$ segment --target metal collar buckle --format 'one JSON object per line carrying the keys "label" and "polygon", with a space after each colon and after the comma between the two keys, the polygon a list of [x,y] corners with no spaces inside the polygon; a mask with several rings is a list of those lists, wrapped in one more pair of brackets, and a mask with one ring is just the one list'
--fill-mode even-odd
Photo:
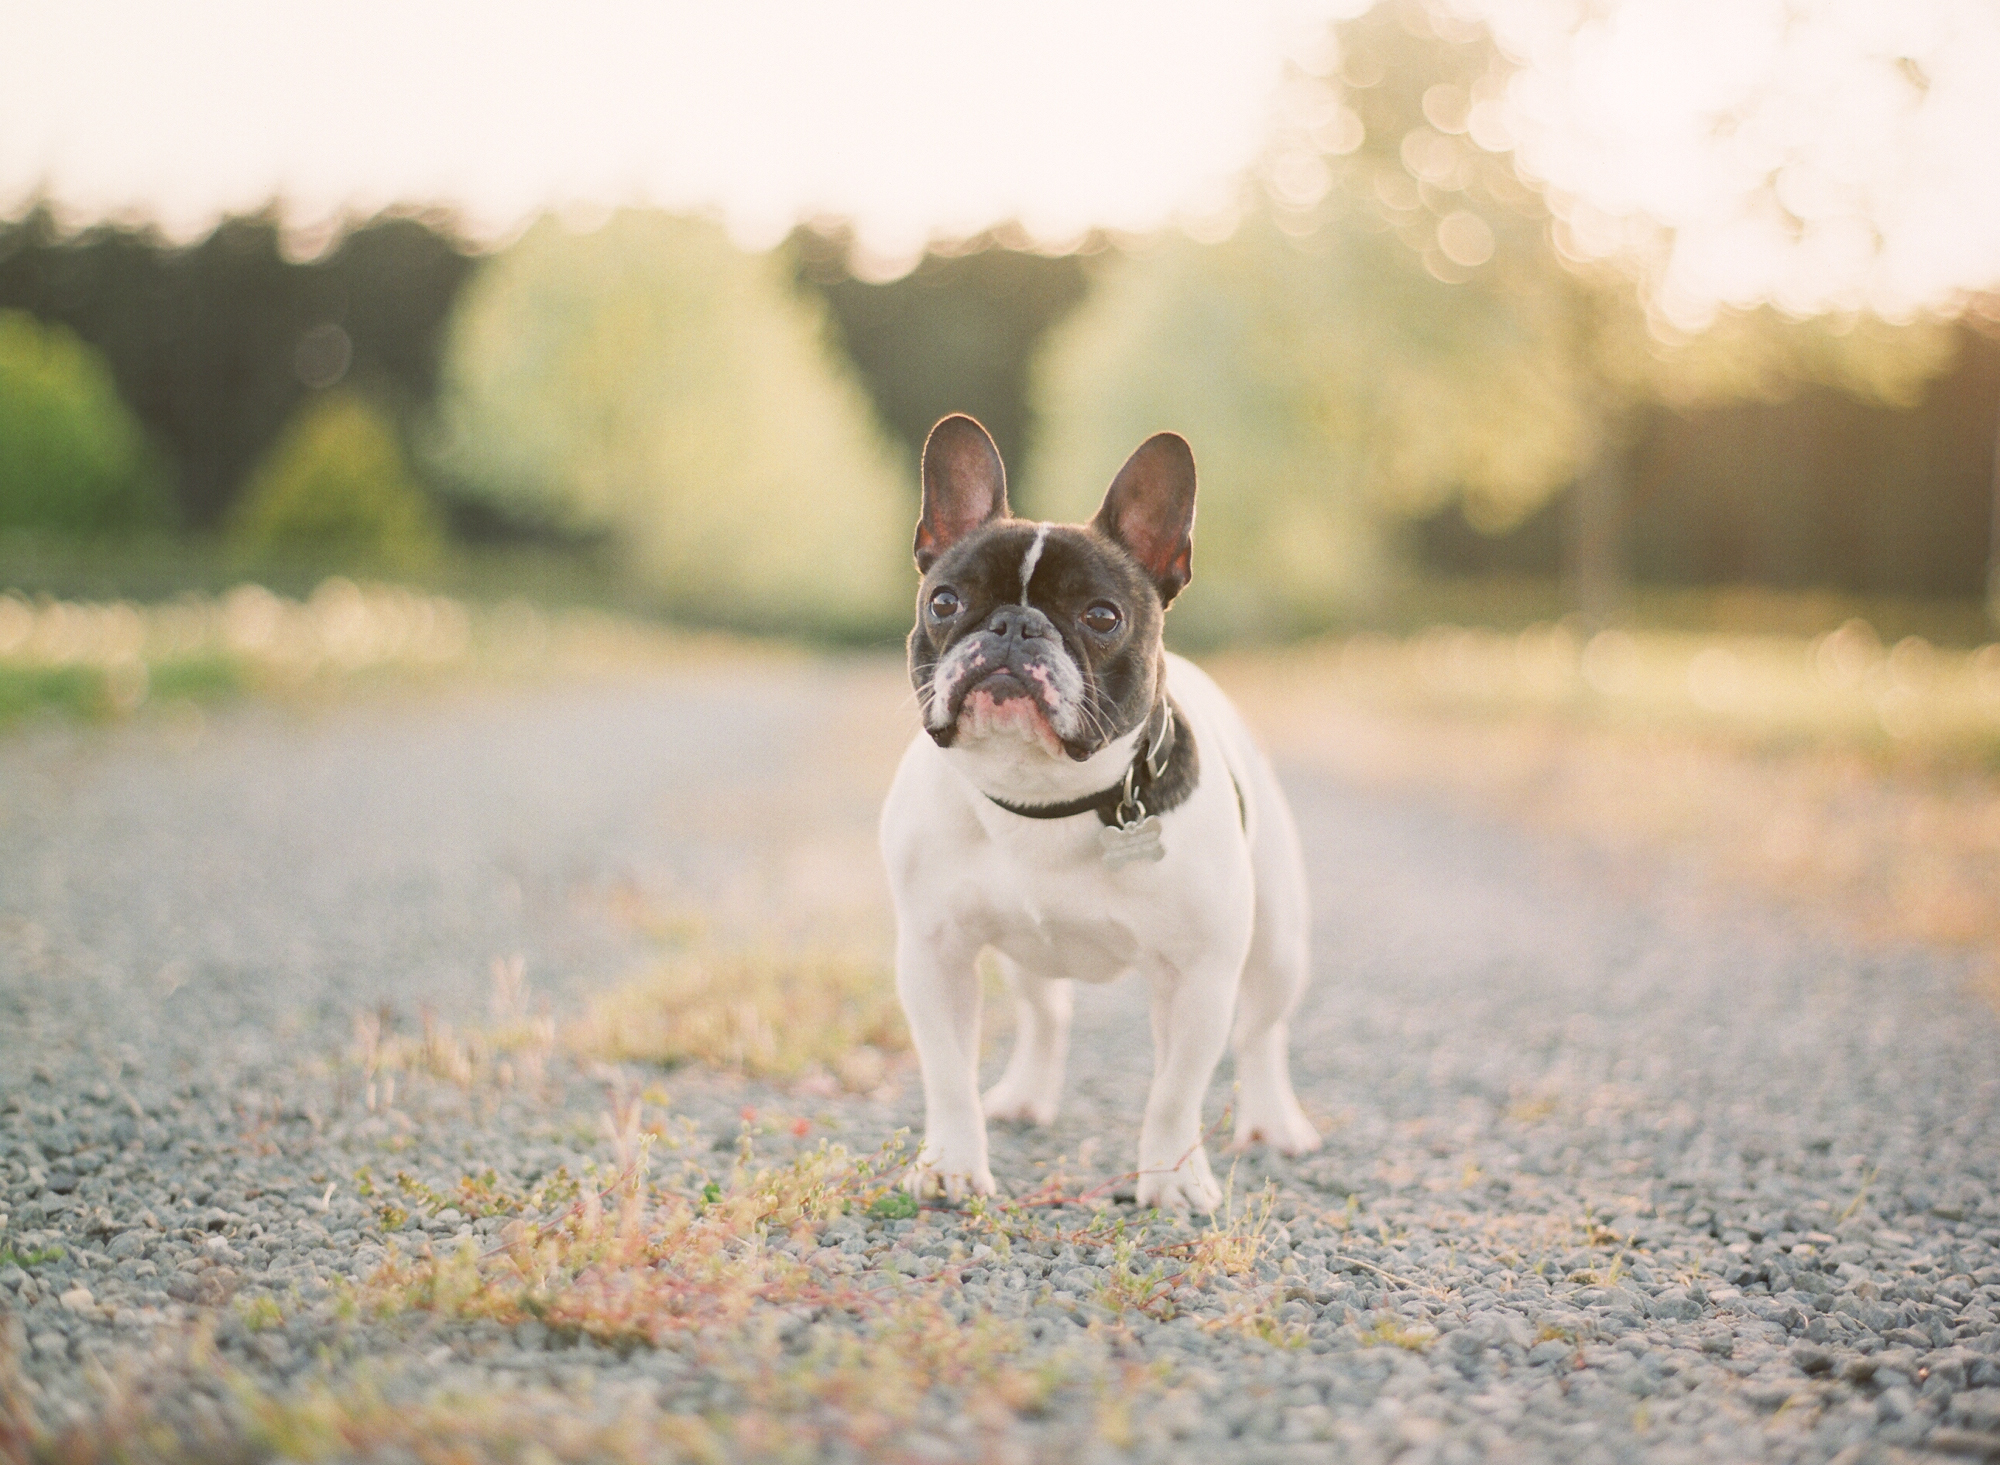
{"label": "metal collar buckle", "polygon": [[1164,775],[1171,747],[1172,714],[1162,698],[1149,722],[1157,718],[1157,725],[1151,728],[1143,757],[1135,757],[1127,769],[1121,787],[1121,797],[1113,812],[1118,827],[1129,832],[1148,816],[1137,784],[1139,771],[1143,765],[1149,782],[1156,781]]}

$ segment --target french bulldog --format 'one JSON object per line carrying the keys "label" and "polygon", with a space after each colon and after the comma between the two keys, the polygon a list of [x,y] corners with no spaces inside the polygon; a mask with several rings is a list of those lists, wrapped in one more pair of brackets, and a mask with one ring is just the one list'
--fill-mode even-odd
{"label": "french bulldog", "polygon": [[[1136,972],[1149,984],[1154,1064],[1138,1145],[1138,1205],[1211,1212],[1221,1198],[1203,1143],[1201,1104],[1227,1041],[1239,1081],[1234,1139],[1300,1154],[1320,1142],[1295,1097],[1288,1070],[1288,1023],[1308,979],[1309,906],[1296,829],[1276,778],[1235,710],[1205,673],[1162,647],[1165,611],[1190,578],[1196,476],[1188,443],[1170,432],[1151,437],[1124,463],[1090,524],[1044,524],[1011,516],[1001,455],[977,421],[957,414],[940,420],[925,441],[915,554],[921,582],[907,656],[923,727],[902,758],[879,825],[897,920],[897,986],[920,1061],[926,1110],[925,1139],[903,1183],[916,1195],[993,1194],[986,1121],[1053,1122],[1063,1086],[1075,981],[1105,983]],[[975,962],[992,949],[1017,1005],[1017,1038],[1002,1078],[981,1097],[978,1087],[981,988]]]}

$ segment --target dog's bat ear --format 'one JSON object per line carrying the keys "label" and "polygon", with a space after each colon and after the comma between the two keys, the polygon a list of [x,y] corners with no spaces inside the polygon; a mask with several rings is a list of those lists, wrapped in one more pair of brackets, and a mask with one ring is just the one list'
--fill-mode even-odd
{"label": "dog's bat ear", "polygon": [[1127,550],[1153,580],[1165,605],[1188,584],[1191,572],[1191,542],[1195,508],[1196,470],[1190,447],[1180,435],[1164,431],[1148,439],[1129,458],[1114,479],[1093,522],[1097,529]]}
{"label": "dog's bat ear", "polygon": [[915,537],[915,558],[920,571],[927,573],[937,558],[962,538],[991,520],[1008,516],[1004,467],[999,452],[985,428],[970,416],[955,413],[940,420],[928,435],[922,453],[922,507]]}

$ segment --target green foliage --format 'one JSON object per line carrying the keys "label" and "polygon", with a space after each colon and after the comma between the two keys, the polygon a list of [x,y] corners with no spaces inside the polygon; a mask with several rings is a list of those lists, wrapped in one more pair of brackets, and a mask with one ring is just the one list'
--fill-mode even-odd
{"label": "green foliage", "polygon": [[685,615],[739,625],[874,631],[901,616],[913,577],[906,546],[915,508],[897,481],[860,391],[828,361],[822,317],[791,291],[782,260],[739,252],[711,223],[626,211],[586,236],[544,219],[476,278],[452,327],[445,364],[436,460],[468,489],[517,512],[582,532],[607,532],[664,606]]}
{"label": "green foliage", "polygon": [[868,1207],[868,1214],[872,1217],[885,1220],[910,1219],[918,1215],[920,1208],[916,1198],[907,1191],[891,1190],[876,1198]]}
{"label": "green foliage", "polygon": [[22,1252],[9,1245],[0,1245],[0,1267],[17,1266],[25,1269],[61,1259],[64,1254],[62,1248],[53,1245]]}
{"label": "green foliage", "polygon": [[928,252],[908,274],[884,283],[855,277],[849,266],[851,235],[800,228],[786,244],[801,285],[824,300],[840,344],[864,384],[880,419],[899,438],[913,486],[919,449],[933,424],[950,412],[970,412],[989,430],[1008,465],[1024,463],[1033,428],[1028,405],[1028,379],[1034,355],[1047,331],[1082,302],[1087,290],[1086,260],[1080,255],[1051,256],[1008,247],[990,234],[945,253]]}
{"label": "green foliage", "polygon": [[63,327],[44,324],[23,312],[0,311],[0,528],[21,528],[84,536],[159,525],[168,518],[168,503],[143,430],[124,404],[102,359]]}
{"label": "green foliage", "polygon": [[1071,517],[1089,513],[1124,455],[1150,432],[1169,426],[1190,438],[1201,471],[1194,581],[1179,628],[1201,639],[1302,629],[1351,613],[1377,594],[1393,569],[1392,519],[1432,508],[1453,493],[1481,496],[1509,514],[1538,501],[1573,471],[1581,433],[1560,326],[1545,297],[1516,289],[1496,274],[1478,285],[1449,285],[1425,272],[1417,255],[1350,213],[1297,240],[1260,219],[1214,247],[1173,240],[1112,265],[1093,298],[1053,339],[1037,384],[1044,436],[1028,477],[1036,506]]}
{"label": "green foliage", "polygon": [[444,322],[475,263],[437,219],[389,213],[356,225],[316,259],[289,259],[281,237],[282,207],[275,202],[253,215],[223,218],[206,237],[191,243],[168,240],[150,225],[100,222],[71,233],[43,205],[0,227],[0,309],[16,308],[62,324],[106,358],[113,376],[132,394],[130,405],[167,461],[184,521],[203,530],[214,528],[327,365],[309,350],[313,335],[338,326],[351,350],[343,378],[400,405],[423,406],[431,400]]}
{"label": "green foliage", "polygon": [[[49,709],[82,719],[96,716],[103,704],[102,675],[98,669],[84,666],[27,667],[0,664],[0,726],[25,715]],[[0,1251],[0,1262],[7,1254]]]}
{"label": "green foliage", "polygon": [[237,665],[222,657],[200,656],[149,663],[138,677],[132,674],[137,668],[85,664],[25,665],[0,659],[0,727],[28,715],[51,711],[89,722],[129,714],[140,701],[217,701],[243,691],[243,679]]}
{"label": "green foliage", "polygon": [[437,564],[445,544],[441,515],[412,476],[393,426],[380,410],[356,395],[334,392],[309,403],[287,426],[225,520],[225,540],[238,560],[251,563],[292,562],[380,573],[419,573]]}
{"label": "green foliage", "polygon": [[1956,346],[1952,325],[1937,319],[1894,324],[1867,315],[1833,315],[1794,320],[1767,306],[1751,310],[1723,310],[1698,336],[1663,335],[1658,325],[1642,335],[1634,306],[1628,303],[1608,329],[1624,339],[1604,341],[1599,354],[1616,369],[1613,381],[1628,400],[1685,410],[1735,401],[1780,401],[1809,386],[1831,387],[1862,401],[1897,407],[1912,407],[1928,383],[1950,365]]}
{"label": "green foliage", "polygon": [[245,690],[245,673],[235,660],[225,655],[209,653],[177,658],[154,663],[149,666],[149,696],[160,701],[183,699],[196,702],[218,700],[238,695]]}

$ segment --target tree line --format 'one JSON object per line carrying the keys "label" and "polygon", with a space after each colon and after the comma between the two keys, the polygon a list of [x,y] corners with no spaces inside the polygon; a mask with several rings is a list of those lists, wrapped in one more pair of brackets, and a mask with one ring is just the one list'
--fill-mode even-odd
{"label": "tree line", "polygon": [[187,528],[214,528],[289,418],[313,392],[342,383],[365,391],[402,416],[426,408],[435,394],[445,322],[477,262],[441,220],[416,214],[375,218],[345,232],[321,258],[288,259],[276,207],[254,216],[225,219],[196,243],[176,247],[148,227],[106,223],[68,233],[45,205],[0,228],[0,305],[65,327],[102,356],[125,402],[168,458],[173,496]]}
{"label": "tree line", "polygon": [[[1558,257],[1559,219],[1471,119],[1507,66],[1487,35],[1416,0],[1390,0],[1340,27],[1337,72],[1294,77],[1285,116],[1232,234],[1212,244],[1176,237],[1046,256],[1001,233],[935,252],[887,284],[856,277],[845,234],[802,229],[769,257],[745,255],[710,224],[630,211],[583,235],[547,219],[502,251],[480,254],[439,215],[401,212],[353,225],[308,258],[290,253],[277,211],[226,220],[191,245],[117,222],[67,232],[46,207],[0,227],[0,320],[41,321],[63,338],[0,330],[0,377],[95,402],[94,359],[138,429],[92,472],[150,472],[160,491],[105,496],[103,513],[143,517],[164,494],[184,530],[366,541],[370,514],[412,542],[510,537],[613,548],[671,610],[752,625],[779,618],[792,586],[817,578],[855,624],[894,620],[921,435],[946,410],[972,410],[995,431],[1025,511],[1049,516],[1088,507],[1131,442],[1164,425],[1188,432],[1204,470],[1200,573],[1188,612],[1214,636],[1293,633],[1357,619],[1398,575],[1560,575],[1589,614],[1612,614],[1619,583],[1746,584],[1947,598],[1979,597],[1994,553],[2000,347],[1972,323],[1787,320],[1768,310],[1726,312],[1702,335],[1663,338],[1629,279]],[[745,547],[777,534],[800,548],[772,568]]]}

